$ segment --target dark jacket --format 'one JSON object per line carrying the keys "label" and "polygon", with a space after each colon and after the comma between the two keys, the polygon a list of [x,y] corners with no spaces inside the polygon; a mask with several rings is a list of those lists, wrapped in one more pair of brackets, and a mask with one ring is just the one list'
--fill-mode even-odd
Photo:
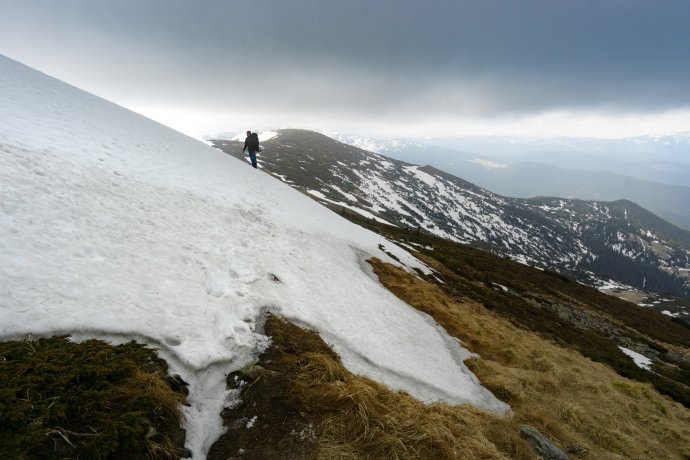
{"label": "dark jacket", "polygon": [[259,151],[259,142],[258,135],[257,133],[253,133],[245,139],[244,147],[243,148],[243,153],[246,149],[250,152],[255,152]]}

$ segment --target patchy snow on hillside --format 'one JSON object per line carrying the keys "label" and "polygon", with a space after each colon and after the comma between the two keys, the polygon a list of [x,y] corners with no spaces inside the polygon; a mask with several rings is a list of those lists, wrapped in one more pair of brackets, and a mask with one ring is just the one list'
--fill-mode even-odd
{"label": "patchy snow on hillside", "polygon": [[667,310],[662,310],[661,313],[670,317],[676,318],[680,317],[680,313],[672,313],[671,311]]}
{"label": "patchy snow on hillside", "polygon": [[623,283],[618,282],[611,279],[606,280],[594,279],[593,283],[599,291],[620,290],[626,290],[631,291],[636,290],[630,286]]}
{"label": "patchy snow on hillside", "polygon": [[464,160],[470,163],[474,163],[482,166],[487,169],[504,169],[509,167],[509,164],[486,160],[475,157],[474,159],[470,160]]}
{"label": "patchy snow on hillside", "polygon": [[366,260],[374,256],[395,263],[380,247],[384,248],[408,267],[431,272],[407,252],[379,236],[350,223],[276,179],[194,139],[0,56],[0,283],[0,339],[71,334],[75,340],[101,338],[119,342],[133,339],[158,347],[172,370],[188,382],[190,407],[186,407],[187,446],[196,458],[203,458],[223,430],[220,413],[236,396],[225,388],[226,375],[254,361],[270,340],[260,333],[262,316],[271,311],[316,331],[335,349],[348,369],[424,400],[471,404],[500,413],[509,408],[488,392],[462,362],[470,354],[429,318],[400,301],[378,282]]}
{"label": "patchy snow on hillside", "polygon": [[339,202],[328,198],[322,193],[318,191],[312,190],[307,190],[307,194],[308,193],[316,197],[321,200],[337,205],[344,207],[353,211],[361,215],[366,218],[375,220],[376,221],[387,225],[396,226],[389,222],[361,208],[349,204],[344,202]]}

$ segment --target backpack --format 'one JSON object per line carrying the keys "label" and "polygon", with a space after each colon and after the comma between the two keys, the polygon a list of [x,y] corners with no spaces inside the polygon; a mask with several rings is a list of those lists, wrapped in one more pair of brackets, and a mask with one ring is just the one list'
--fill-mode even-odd
{"label": "backpack", "polygon": [[260,147],[259,146],[259,141],[258,134],[256,133],[252,133],[250,137],[249,145],[248,146],[250,150],[255,152],[259,151]]}

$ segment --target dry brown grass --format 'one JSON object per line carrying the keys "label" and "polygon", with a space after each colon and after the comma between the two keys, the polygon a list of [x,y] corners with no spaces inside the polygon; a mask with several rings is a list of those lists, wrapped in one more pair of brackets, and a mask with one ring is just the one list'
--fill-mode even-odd
{"label": "dry brown grass", "polygon": [[296,386],[301,395],[314,403],[314,407],[323,420],[319,427],[319,453],[322,458],[337,459],[360,458],[451,458],[463,459],[486,458],[515,458],[513,454],[517,454],[517,458],[529,458],[520,440],[514,437],[506,442],[508,448],[504,453],[488,439],[490,429],[483,414],[469,407],[451,407],[440,404],[427,406],[407,395],[393,392],[373,381],[350,374],[338,363],[321,355],[311,356],[311,362],[299,375]]}
{"label": "dry brown grass", "polygon": [[[317,440],[316,457],[327,459],[512,459],[534,458],[529,448],[519,436],[509,418],[492,417],[470,406],[427,405],[404,393],[393,392],[386,387],[367,378],[351,374],[340,362],[337,356],[329,350],[316,334],[300,330],[295,326],[270,317],[265,330],[274,338],[274,344],[267,354],[266,366],[285,375],[291,374],[290,388],[284,398],[297,399],[296,405],[315,422]],[[242,398],[251,399],[251,395],[243,394]]]}
{"label": "dry brown grass", "polygon": [[[607,367],[519,328],[476,302],[454,300],[435,286],[397,268],[374,260],[372,264],[382,283],[409,304],[431,315],[452,335],[461,339],[466,347],[482,356],[466,362],[485,386],[511,405],[513,411],[504,417],[490,414],[469,406],[427,405],[404,393],[394,392],[372,380],[351,374],[318,335],[271,316],[267,320],[265,332],[273,338],[273,344],[259,361],[270,373],[245,384],[241,397],[245,404],[225,414],[228,423],[256,415],[269,422],[259,431],[246,430],[243,423],[228,431],[228,438],[244,440],[245,444],[229,444],[209,458],[224,458],[239,447],[253,446],[242,458],[280,458],[291,455],[295,458],[351,459],[537,459],[536,455],[519,435],[520,426],[530,425],[542,432],[564,450],[578,446],[585,450],[570,456],[592,459],[661,459],[690,458],[690,411],[659,393],[651,386],[623,378]],[[296,435],[304,427],[313,428],[314,438],[297,439]]]}
{"label": "dry brown grass", "polygon": [[[145,371],[135,368],[132,374],[125,383],[116,387],[117,393],[119,393],[119,400],[123,403],[141,398],[147,398],[155,404],[155,413],[160,419],[160,423],[166,426],[166,431],[174,431],[181,423],[184,418],[181,408],[185,401],[185,395],[172,390],[166,379],[166,375],[161,371]],[[152,430],[146,437],[146,457],[151,459],[172,458],[179,458],[180,448],[168,434],[162,434]]]}
{"label": "dry brown grass", "polygon": [[668,398],[659,394],[652,386],[623,378],[604,365],[593,362],[574,351],[560,347],[529,332],[522,330],[475,302],[451,299],[436,286],[392,266],[373,259],[372,264],[382,283],[408,304],[431,315],[452,335],[462,340],[467,348],[481,355],[481,359],[466,362],[486,387],[512,406],[512,419],[499,420],[489,415],[477,414],[491,430],[486,431],[488,441],[500,446],[502,439],[510,439],[521,425],[529,424],[541,431],[563,448],[580,444],[590,450],[587,458],[632,458],[637,459],[690,458],[690,411]]}
{"label": "dry brown grass", "polygon": [[125,385],[118,386],[118,390],[122,392],[124,396],[136,395],[139,397],[144,396],[150,398],[155,401],[158,407],[158,412],[163,414],[167,418],[172,418],[178,421],[184,418],[181,411],[181,406],[185,401],[184,394],[173,391],[166,380],[166,375],[160,371],[152,371],[152,372],[135,369]]}

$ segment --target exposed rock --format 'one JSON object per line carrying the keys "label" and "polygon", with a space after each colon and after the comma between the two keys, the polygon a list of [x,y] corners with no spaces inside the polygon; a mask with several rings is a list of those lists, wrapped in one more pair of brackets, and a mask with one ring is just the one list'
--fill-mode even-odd
{"label": "exposed rock", "polygon": [[568,460],[569,458],[561,449],[554,445],[551,441],[538,431],[531,427],[525,426],[520,429],[521,436],[526,439],[538,455],[539,455],[546,460]]}
{"label": "exposed rock", "polygon": [[628,337],[619,337],[619,345],[632,350],[650,358],[658,358],[659,352],[658,350],[653,348],[646,343],[639,340],[632,339]]}
{"label": "exposed rock", "polygon": [[603,336],[618,337],[624,333],[609,320],[589,314],[581,309],[568,304],[551,302],[534,296],[526,296],[528,301],[530,301],[534,306],[551,311],[559,316],[562,320],[566,321],[576,327],[586,330],[594,330],[600,332]]}
{"label": "exposed rock", "polygon": [[523,296],[526,300],[536,307],[548,310],[558,315],[560,319],[567,322],[575,327],[580,329],[597,331],[602,335],[610,338],[619,345],[628,348],[651,358],[657,358],[660,352],[653,348],[638,337],[629,337],[630,331],[618,326],[610,320],[594,315],[588,313],[579,308],[567,304],[550,302],[530,293]]}
{"label": "exposed rock", "polygon": [[253,381],[260,377],[264,375],[272,376],[278,374],[274,371],[270,370],[258,365],[253,364],[245,367],[238,371],[237,372],[238,376],[244,380],[249,381]]}

